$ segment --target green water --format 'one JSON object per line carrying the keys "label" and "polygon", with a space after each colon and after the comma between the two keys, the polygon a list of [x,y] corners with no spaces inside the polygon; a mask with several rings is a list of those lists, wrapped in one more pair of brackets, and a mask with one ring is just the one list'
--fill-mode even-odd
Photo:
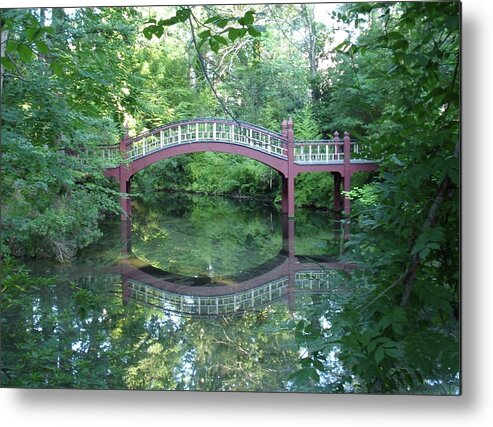
{"label": "green water", "polygon": [[[2,316],[2,387],[121,389],[267,391],[318,391],[335,379],[338,366],[335,360],[326,362],[333,365],[320,383],[295,388],[289,378],[299,368],[298,361],[303,351],[295,339],[294,324],[298,319],[309,318],[312,308],[325,303],[328,323],[330,310],[337,310],[339,300],[344,293],[344,276],[337,268],[329,271],[322,268],[324,262],[338,261],[341,234],[328,213],[298,209],[295,223],[284,221],[275,209],[259,202],[235,201],[221,198],[165,194],[150,202],[134,201],[130,251],[122,249],[121,221],[109,221],[103,225],[104,236],[69,265],[39,262],[27,265],[37,278],[33,283],[19,283],[14,298],[5,298]],[[123,263],[130,269],[124,274],[119,269]],[[326,271],[322,276],[312,270]],[[144,274],[145,280],[132,274]]]}

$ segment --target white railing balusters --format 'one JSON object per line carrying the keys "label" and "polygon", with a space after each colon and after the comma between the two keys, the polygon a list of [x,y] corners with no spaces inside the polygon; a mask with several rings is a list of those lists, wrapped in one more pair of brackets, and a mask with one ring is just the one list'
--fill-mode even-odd
{"label": "white railing balusters", "polygon": [[[294,162],[301,164],[317,164],[338,163],[344,161],[343,143],[338,141],[329,140],[327,141],[308,141],[295,143],[294,158]],[[353,153],[360,154],[359,145],[352,143]]]}
{"label": "white railing balusters", "polygon": [[[231,314],[257,308],[282,296],[283,292],[289,285],[289,278],[285,276],[247,290],[237,292],[232,295],[210,296],[200,296],[179,294],[171,291],[163,290],[133,279],[128,279],[131,297],[150,306],[166,310],[177,311],[184,315],[220,315]],[[333,288],[332,285],[337,284],[337,277],[338,273],[334,270],[309,270],[295,273],[294,283],[297,290],[327,291]]]}
{"label": "white railing balusters", "polygon": [[[201,141],[215,141],[246,146],[273,156],[277,156],[287,159],[287,148],[284,140],[280,134],[276,134],[269,131],[243,124],[239,125],[230,121],[220,120],[203,120],[177,123],[146,134],[136,138],[128,144],[128,159],[132,160],[144,156],[161,149],[165,149],[167,146],[188,143],[197,143]],[[294,161],[299,164],[322,164],[339,163],[344,161],[343,141],[336,137],[332,140],[310,141],[295,142],[294,151]],[[106,159],[118,159],[117,148],[115,150],[101,149],[101,156]],[[351,143],[352,153],[360,154],[359,144]]]}

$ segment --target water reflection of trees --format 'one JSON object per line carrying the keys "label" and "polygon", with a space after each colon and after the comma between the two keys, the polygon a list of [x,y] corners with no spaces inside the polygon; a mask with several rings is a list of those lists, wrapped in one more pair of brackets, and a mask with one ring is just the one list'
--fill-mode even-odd
{"label": "water reflection of trees", "polygon": [[293,339],[293,332],[287,329],[274,334],[265,332],[265,324],[275,326],[290,319],[288,307],[282,305],[269,307],[238,318],[193,319],[161,312],[133,303],[124,306],[118,287],[96,281],[82,285],[62,283],[39,287],[36,279],[22,284],[23,292],[4,313],[4,324],[8,325],[8,333],[2,336],[3,386],[29,387],[183,389],[212,390],[283,390],[288,372],[295,369],[297,354]]}
{"label": "water reflection of trees", "polygon": [[[293,306],[280,301],[234,317],[219,316],[204,318],[186,317],[144,306],[131,299],[127,305],[123,303],[121,282],[104,279],[79,280],[74,276],[68,279],[58,278],[46,284],[42,279],[16,273],[12,283],[4,280],[2,308],[2,383],[5,387],[124,389],[128,388],[151,389],[228,390],[256,391],[319,390],[321,386],[314,382],[302,388],[292,384],[290,377],[298,368],[300,345],[296,340],[294,322],[306,318],[305,310],[318,299],[326,300],[327,296],[300,295]],[[181,211],[208,237],[223,238],[221,232],[227,226],[238,231],[226,233],[228,238],[240,246],[246,245],[249,253],[278,253],[284,248],[289,256],[289,245],[283,240],[277,216],[261,215],[241,204],[232,214],[226,214],[230,207],[224,206],[224,221],[211,213],[213,209],[204,202],[196,208],[182,207]],[[161,216],[149,210],[141,212],[148,218],[146,224],[136,225],[134,232],[150,238],[156,238],[157,226],[164,239],[176,224],[162,224]],[[114,238],[108,237],[94,253],[87,253],[81,263],[91,265],[101,259],[111,265],[121,252]],[[243,262],[247,257],[244,253],[234,255]],[[233,251],[232,246],[224,244],[225,251]],[[222,221],[222,225],[210,225]]]}
{"label": "water reflection of trees", "polygon": [[[144,210],[140,211],[140,206],[137,202],[134,209],[134,220],[132,226],[132,249],[136,256],[163,270],[189,276],[207,275],[220,282],[242,271],[250,269],[277,255],[283,246],[278,215],[267,207],[260,209],[245,201],[237,202],[221,198],[181,197],[165,194],[150,207],[147,203]],[[168,211],[176,209],[177,204],[185,206],[182,210],[183,216],[177,219]]]}

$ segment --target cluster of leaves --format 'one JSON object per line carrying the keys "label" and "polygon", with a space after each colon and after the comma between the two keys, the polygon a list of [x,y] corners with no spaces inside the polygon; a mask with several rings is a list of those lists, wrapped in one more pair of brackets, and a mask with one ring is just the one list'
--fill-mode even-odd
{"label": "cluster of leaves", "polygon": [[[348,5],[340,17],[345,25],[358,23],[361,34],[354,42],[347,41],[340,46],[335,68],[328,71],[326,98],[321,100],[321,115],[333,112],[332,123],[345,122],[357,126],[361,142],[365,144],[372,158],[380,159],[380,170],[373,182],[350,193],[354,199],[352,219],[358,221],[347,244],[347,255],[360,262],[364,269],[353,274],[354,289],[361,288],[334,318],[323,351],[326,357],[333,353],[344,364],[346,371],[345,389],[358,392],[458,394],[459,356],[458,329],[459,303],[459,181],[458,177],[459,99],[459,4],[450,3],[413,3]],[[313,353],[310,357],[315,360],[319,353]]]}
{"label": "cluster of leaves", "polygon": [[[13,72],[17,71],[21,63],[28,63],[32,61],[40,55],[45,55],[50,53],[50,49],[46,38],[54,34],[54,28],[50,26],[46,26],[40,23],[38,19],[29,11],[12,10],[1,13],[0,21],[0,28],[3,33],[8,35],[9,31],[17,33],[19,37],[16,39],[6,37],[5,44],[2,48],[3,54],[0,59],[0,63],[5,69]],[[53,71],[60,71],[60,63],[52,60],[51,65]]]}
{"label": "cluster of leaves", "polygon": [[[199,49],[207,42],[213,52],[218,53],[221,47],[228,46],[230,42],[233,42],[244,37],[248,34],[253,37],[260,37],[261,33],[258,28],[254,25],[254,17],[255,11],[251,9],[245,12],[243,16],[239,17],[235,17],[222,15],[214,15],[209,17],[202,22],[197,19],[193,13],[191,8],[185,7],[179,7],[172,18],[157,20],[152,18],[147,22],[148,26],[143,29],[143,33],[146,38],[150,40],[154,37],[161,38],[165,31],[165,28],[180,23],[184,23],[188,21],[193,26],[192,18],[198,26],[205,29],[198,33],[199,42],[196,44]],[[216,29],[211,28],[212,24]]]}
{"label": "cluster of leaves", "polygon": [[[98,146],[114,144],[120,135],[119,106],[126,102],[122,88],[126,86],[130,63],[127,43],[138,34],[135,25],[121,24],[128,11],[80,9],[71,17],[61,9],[41,9],[37,10],[9,10],[1,14],[7,36],[3,66],[7,69],[6,60],[15,65],[16,74],[4,74],[2,97],[2,155],[3,180],[7,185],[2,187],[2,251],[11,253],[17,256],[48,257],[64,261],[72,259],[79,250],[101,237],[98,222],[103,214],[120,212],[115,191],[101,175],[106,164],[101,158]],[[96,54],[92,50],[103,45],[107,48]],[[49,13],[51,26],[44,26]],[[31,55],[25,53],[27,48],[31,49]]]}

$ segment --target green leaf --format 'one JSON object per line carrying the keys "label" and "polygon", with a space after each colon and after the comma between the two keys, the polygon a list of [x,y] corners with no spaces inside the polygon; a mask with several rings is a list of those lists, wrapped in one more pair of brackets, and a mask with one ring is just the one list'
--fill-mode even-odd
{"label": "green leaf", "polygon": [[157,25],[162,26],[170,26],[174,25],[179,22],[180,22],[177,16],[175,16],[173,17],[168,19],[160,20]]}
{"label": "green leaf", "polygon": [[316,382],[318,382],[320,379],[320,377],[316,369],[314,368],[307,368],[307,370],[309,378],[310,378]]}
{"label": "green leaf", "polygon": [[228,19],[221,19],[216,22],[215,21],[215,25],[219,27],[220,28],[225,28],[229,21]]}
{"label": "green leaf", "polygon": [[43,30],[39,27],[37,28],[28,28],[26,31],[26,37],[27,41],[33,42],[34,41],[41,35],[42,31]]}
{"label": "green leaf", "polygon": [[39,52],[43,54],[47,54],[49,53],[49,49],[47,45],[44,41],[40,40],[39,40],[35,42],[35,44]]}
{"label": "green leaf", "polygon": [[421,259],[425,259],[429,254],[431,250],[435,250],[441,248],[439,243],[444,241],[445,237],[443,227],[430,227],[423,232],[418,238],[411,252],[413,255],[419,253]]}
{"label": "green leaf", "polygon": [[204,23],[205,24],[209,24],[219,20],[224,19],[221,16],[215,15],[207,19]]}
{"label": "green leaf", "polygon": [[325,367],[321,361],[317,359],[314,359],[313,362],[313,366],[319,371],[323,372],[325,371]]}
{"label": "green leaf", "polygon": [[63,75],[64,66],[63,65],[60,61],[56,60],[55,60],[51,62],[50,66],[52,70],[55,74],[60,76]]}
{"label": "green leaf", "polygon": [[388,32],[387,36],[389,40],[395,40],[402,39],[404,38],[403,34],[397,31],[393,31],[389,33]]}
{"label": "green leaf", "polygon": [[300,362],[301,366],[306,367],[308,367],[312,365],[312,359],[310,357],[306,357],[300,360]]}
{"label": "green leaf", "polygon": [[149,26],[151,27],[145,27],[142,31],[145,38],[149,40],[151,39],[154,33],[154,29],[153,31],[154,26]]}
{"label": "green leaf", "polygon": [[218,43],[222,44],[227,46],[228,44],[228,43],[227,39],[222,36],[218,35],[215,35],[214,38]]}
{"label": "green leaf", "polygon": [[254,16],[253,16],[255,12],[253,10],[249,10],[244,14],[243,19],[242,17],[245,26],[248,26],[253,24],[254,20]]}
{"label": "green leaf", "polygon": [[198,34],[198,37],[202,39],[207,38],[205,37],[210,37],[211,35],[211,31],[209,30],[205,30]]}
{"label": "green leaf", "polygon": [[384,357],[384,350],[383,346],[379,346],[375,352],[374,358],[378,366],[380,364]]}
{"label": "green leaf", "polygon": [[220,48],[220,46],[218,42],[217,42],[212,38],[210,39],[209,40],[209,45],[211,49],[214,53],[218,53]]}
{"label": "green leaf", "polygon": [[239,29],[235,28],[229,28],[228,31],[228,38],[233,42],[237,39],[239,38],[240,32],[239,34]]}
{"label": "green leaf", "polygon": [[261,32],[258,30],[253,26],[249,26],[248,29],[248,33],[253,37],[257,37],[261,36]]}
{"label": "green leaf", "polygon": [[18,48],[19,58],[20,56],[21,61],[25,62],[29,62],[33,60],[34,56],[34,54],[30,47],[24,44],[20,44]]}
{"label": "green leaf", "polygon": [[158,39],[163,35],[164,31],[164,27],[162,26],[156,26],[154,29],[154,34]]}
{"label": "green leaf", "polygon": [[6,44],[6,52],[16,52],[19,46],[19,42],[18,42],[15,40],[8,40]]}
{"label": "green leaf", "polygon": [[403,331],[401,323],[397,323],[397,322],[392,324],[392,329],[394,333],[401,335]]}
{"label": "green leaf", "polygon": [[400,353],[397,349],[389,348],[390,349],[385,349],[385,354],[390,357],[396,359],[400,357]]}
{"label": "green leaf", "polygon": [[176,13],[176,19],[180,22],[184,22],[188,20],[191,14],[191,10],[187,8],[185,8],[178,10]]}
{"label": "green leaf", "polygon": [[409,44],[407,40],[403,39],[400,39],[396,41],[393,46],[393,49],[398,50],[405,50],[408,48]]}
{"label": "green leaf", "polygon": [[16,67],[14,63],[9,57],[5,56],[5,57],[0,58],[0,62],[4,68],[8,70],[13,71],[17,68]]}

